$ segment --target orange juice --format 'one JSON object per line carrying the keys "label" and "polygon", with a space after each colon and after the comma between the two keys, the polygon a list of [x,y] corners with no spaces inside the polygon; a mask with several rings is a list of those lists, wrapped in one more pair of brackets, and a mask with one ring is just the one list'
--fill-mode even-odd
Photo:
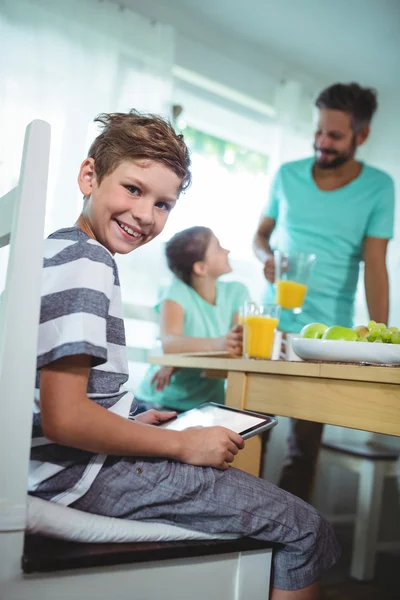
{"label": "orange juice", "polygon": [[274,339],[274,334],[280,320],[274,318],[261,315],[252,315],[245,318],[244,327],[244,345],[245,355],[249,357],[268,359],[271,357]]}
{"label": "orange juice", "polygon": [[293,309],[302,307],[307,290],[307,286],[298,282],[287,280],[278,280],[276,286],[276,301],[283,309]]}

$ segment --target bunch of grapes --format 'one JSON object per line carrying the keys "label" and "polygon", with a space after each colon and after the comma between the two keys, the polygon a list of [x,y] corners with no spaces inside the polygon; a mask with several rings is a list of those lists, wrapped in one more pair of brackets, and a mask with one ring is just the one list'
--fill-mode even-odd
{"label": "bunch of grapes", "polygon": [[367,330],[362,337],[360,335],[359,341],[364,341],[378,343],[383,343],[400,344],[400,330],[396,327],[391,327],[387,328],[385,324],[381,323],[377,323],[374,321],[370,321],[365,329]]}

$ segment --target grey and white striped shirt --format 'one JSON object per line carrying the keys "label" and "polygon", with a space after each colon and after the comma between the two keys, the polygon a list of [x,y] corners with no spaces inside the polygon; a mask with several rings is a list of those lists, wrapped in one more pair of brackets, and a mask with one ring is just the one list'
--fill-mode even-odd
{"label": "grey and white striped shirt", "polygon": [[45,242],[43,277],[37,360],[37,369],[30,468],[28,488],[29,492],[68,506],[86,493],[103,465],[107,457],[53,443],[44,437],[41,425],[40,406],[40,369],[63,357],[81,354],[92,356],[92,367],[88,382],[87,394],[90,399],[105,408],[127,418],[134,397],[122,387],[128,378],[128,367],[125,344],[125,334],[118,271],[114,258],[106,248],[96,241],[91,239],[77,227],[55,231]]}

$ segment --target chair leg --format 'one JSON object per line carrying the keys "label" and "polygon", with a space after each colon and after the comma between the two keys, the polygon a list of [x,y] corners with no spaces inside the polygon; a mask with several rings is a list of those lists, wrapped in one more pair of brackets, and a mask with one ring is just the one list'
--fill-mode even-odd
{"label": "chair leg", "polygon": [[242,552],[239,557],[234,600],[247,600],[251,597],[251,600],[268,600],[270,596],[270,576],[271,572],[273,551],[270,549],[250,552]]}
{"label": "chair leg", "polygon": [[374,575],[378,533],[382,497],[386,468],[386,462],[382,461],[377,461],[363,460],[361,465],[357,504],[356,521],[352,557],[351,569],[350,572],[352,577],[364,581],[373,579]]}

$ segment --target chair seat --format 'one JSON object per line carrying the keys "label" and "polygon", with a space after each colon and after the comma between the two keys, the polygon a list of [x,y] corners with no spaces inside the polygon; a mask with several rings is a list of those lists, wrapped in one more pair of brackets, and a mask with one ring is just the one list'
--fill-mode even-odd
{"label": "chair seat", "polygon": [[26,534],[25,539],[22,567],[25,573],[58,571],[62,570],[93,567],[100,567],[123,564],[195,557],[249,551],[262,550],[275,547],[273,543],[263,542],[250,538],[242,538],[235,540],[200,540],[165,542],[127,543],[120,544],[112,543],[100,543],[88,544],[59,540],[35,534]]}
{"label": "chair seat", "polygon": [[241,536],[233,534],[222,534],[216,535],[195,531],[164,523],[115,518],[93,514],[40,499],[29,495],[27,505],[27,512],[26,533],[37,534],[52,538],[81,543],[104,543],[165,542],[181,540],[206,539],[235,539]]}
{"label": "chair seat", "polygon": [[337,442],[323,442],[321,447],[328,450],[332,450],[340,453],[376,461],[396,461],[400,455],[400,451],[395,449],[375,444],[367,443]]}

